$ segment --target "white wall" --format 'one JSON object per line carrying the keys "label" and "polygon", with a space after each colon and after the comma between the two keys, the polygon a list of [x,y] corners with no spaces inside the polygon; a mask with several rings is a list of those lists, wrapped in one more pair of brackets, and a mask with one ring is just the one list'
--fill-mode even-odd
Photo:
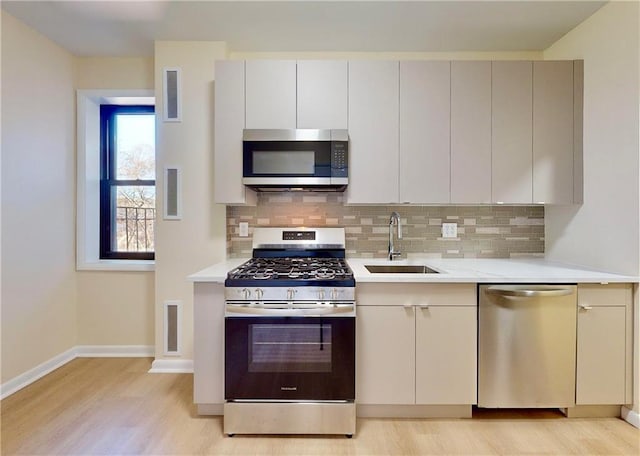
{"label": "white wall", "polygon": [[166,67],[179,67],[182,71],[182,122],[163,122],[161,115],[157,117],[157,214],[163,214],[163,170],[165,166],[179,166],[182,173],[182,220],[158,220],[156,226],[155,333],[156,359],[164,357],[164,342],[163,303],[168,300],[181,301],[183,305],[181,346],[182,358],[192,359],[193,331],[193,285],[185,279],[190,274],[225,258],[226,242],[225,224],[226,212],[224,205],[213,204],[213,122],[214,60],[226,58],[226,47],[224,43],[210,42],[156,42],[155,51],[156,111],[162,114],[163,98],[162,70]]}
{"label": "white wall", "polygon": [[77,276],[78,303],[77,307],[78,329],[78,345],[123,345],[150,346],[154,344],[154,272],[81,271]]}
{"label": "white wall", "polygon": [[[584,204],[579,207],[547,207],[545,212],[546,234],[546,251],[549,258],[632,275],[640,275],[640,188],[639,184],[640,164],[640,91],[640,4],[636,2],[613,2],[606,5],[544,52],[545,59],[584,59]],[[640,311],[637,291],[634,300],[634,412],[640,413],[639,353]]]}
{"label": "white wall", "polygon": [[154,89],[154,58],[131,57],[127,58],[117,57],[76,57],[76,89]]}
{"label": "white wall", "polygon": [[639,139],[639,91],[638,2],[613,2],[605,6],[544,52],[544,59],[584,59],[584,205],[577,207],[547,207],[545,212],[546,226],[546,251],[549,258],[636,276],[640,272],[639,167],[638,143]]}
{"label": "white wall", "polygon": [[72,55],[6,13],[2,12],[2,63],[1,68],[2,126],[2,312],[1,316],[2,338],[2,383],[67,350],[76,344],[77,336],[75,261],[75,192],[73,59]]}
{"label": "white wall", "polygon": [[[154,345],[154,272],[80,271],[77,274],[77,299],[78,345]],[[76,69],[75,88],[89,90],[96,89],[119,90],[142,89],[154,90],[154,62],[152,58],[75,58]]]}

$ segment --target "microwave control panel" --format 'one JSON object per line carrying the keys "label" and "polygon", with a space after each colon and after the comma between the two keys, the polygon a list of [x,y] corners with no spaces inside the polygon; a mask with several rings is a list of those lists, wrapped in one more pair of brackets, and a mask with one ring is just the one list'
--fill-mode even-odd
{"label": "microwave control panel", "polygon": [[348,141],[331,141],[331,159],[332,177],[348,177]]}

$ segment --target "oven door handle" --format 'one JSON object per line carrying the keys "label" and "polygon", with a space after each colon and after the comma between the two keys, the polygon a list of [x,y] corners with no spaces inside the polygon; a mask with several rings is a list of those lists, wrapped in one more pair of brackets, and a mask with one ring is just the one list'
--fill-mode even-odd
{"label": "oven door handle", "polygon": [[355,316],[355,304],[347,303],[333,304],[302,308],[293,306],[289,307],[276,308],[257,305],[237,304],[227,303],[225,306],[225,316],[243,316],[247,317],[254,316],[275,316],[279,317],[298,316],[304,317],[325,316]]}

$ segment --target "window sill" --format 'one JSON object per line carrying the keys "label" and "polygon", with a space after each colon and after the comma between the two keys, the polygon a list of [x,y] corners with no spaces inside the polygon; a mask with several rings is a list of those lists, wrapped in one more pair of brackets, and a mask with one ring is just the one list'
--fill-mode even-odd
{"label": "window sill", "polygon": [[96,260],[98,261],[86,262],[78,262],[76,269],[79,271],[138,271],[142,272],[149,271],[155,271],[155,260]]}

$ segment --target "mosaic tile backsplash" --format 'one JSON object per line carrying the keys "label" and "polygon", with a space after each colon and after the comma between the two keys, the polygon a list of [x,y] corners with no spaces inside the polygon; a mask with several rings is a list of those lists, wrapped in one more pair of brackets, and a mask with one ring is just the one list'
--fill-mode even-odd
{"label": "mosaic tile backsplash", "polygon": [[[395,244],[402,254],[401,258],[409,258],[413,256],[441,258],[508,258],[544,255],[544,206],[410,206],[402,205],[368,206],[343,206],[343,195],[339,193],[320,193],[286,192],[282,193],[259,193],[257,206],[227,206],[227,253],[229,257],[251,257],[251,236],[255,227],[265,226],[304,226],[308,227],[327,226],[346,227],[346,253],[348,257],[372,258],[385,258],[387,254],[390,214],[396,210],[401,216],[403,238]],[[458,238],[442,238],[441,227],[443,222],[458,223]],[[239,237],[239,222],[249,222],[249,237]]]}

